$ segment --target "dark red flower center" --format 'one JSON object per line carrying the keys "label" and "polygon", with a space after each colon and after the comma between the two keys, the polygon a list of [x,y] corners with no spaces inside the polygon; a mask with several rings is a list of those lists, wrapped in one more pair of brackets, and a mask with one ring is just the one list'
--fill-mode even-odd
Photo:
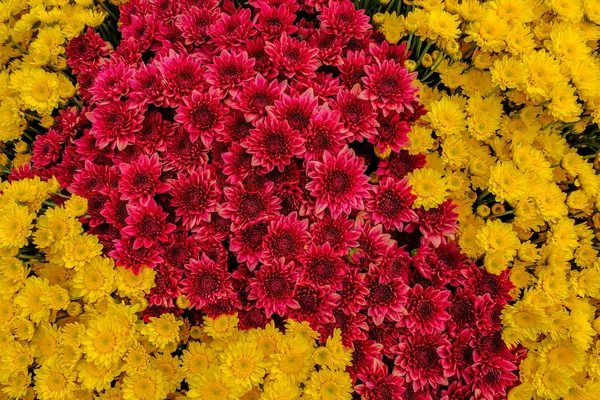
{"label": "dark red flower center", "polygon": [[252,219],[256,218],[262,212],[265,210],[265,206],[263,200],[259,194],[253,193],[248,193],[241,196],[239,207],[240,212],[247,218]]}
{"label": "dark red flower center", "polygon": [[318,302],[317,295],[312,288],[305,287],[298,291],[296,298],[301,308],[304,312],[313,313],[317,310],[318,306]]}
{"label": "dark red flower center", "polygon": [[144,191],[148,190],[152,188],[152,180],[151,178],[147,173],[143,172],[137,172],[133,177],[132,182],[135,187],[136,191]]}
{"label": "dark red flower center", "polygon": [[417,346],[413,351],[414,362],[415,361],[419,368],[426,368],[435,364],[439,360],[439,356],[437,353],[436,349],[428,346]]}
{"label": "dark red flower center", "polygon": [[277,275],[273,275],[268,277],[264,281],[264,286],[267,293],[270,297],[280,297],[289,292],[290,290],[289,283],[282,277]]}
{"label": "dark red flower center", "polygon": [[390,191],[385,191],[381,196],[379,202],[379,210],[384,214],[388,216],[393,216],[397,214],[401,207],[401,203],[396,194]]}
{"label": "dark red flower center", "polygon": [[203,273],[195,281],[194,290],[200,294],[211,294],[218,289],[219,284],[218,283],[218,279],[211,274]]}
{"label": "dark red flower center", "polygon": [[141,235],[150,238],[154,238],[162,233],[162,224],[152,216],[148,215],[145,215],[142,220],[138,224],[138,229]]}
{"label": "dark red flower center", "polygon": [[449,306],[448,311],[451,316],[454,322],[460,325],[464,325],[469,323],[474,320],[474,311],[472,305],[466,302],[458,301],[459,302],[454,302]]}
{"label": "dark red flower center", "polygon": [[258,249],[262,243],[264,237],[267,233],[268,229],[266,224],[258,224],[247,228],[244,232],[244,241],[250,248],[254,249]]}
{"label": "dark red flower center", "polygon": [[391,287],[386,284],[376,283],[371,286],[370,290],[369,299],[371,303],[375,305],[388,303],[393,297],[394,293]]}
{"label": "dark red flower center", "polygon": [[380,81],[379,88],[380,95],[387,96],[394,94],[398,91],[398,83],[396,78],[392,76],[384,76]]}
{"label": "dark red flower center", "polygon": [[415,313],[419,319],[424,320],[430,319],[434,314],[435,310],[435,306],[431,300],[423,300],[419,302],[418,303],[415,308]]}
{"label": "dark red flower center", "polygon": [[331,193],[335,193],[339,194],[347,192],[350,188],[351,180],[347,172],[339,170],[329,173],[326,179],[327,187]]}
{"label": "dark red flower center", "polygon": [[189,117],[194,126],[198,128],[206,130],[212,127],[216,118],[215,114],[212,111],[209,105],[205,103],[196,105],[194,109],[189,112]]}
{"label": "dark red flower center", "polygon": [[285,118],[288,122],[291,128],[295,130],[301,131],[307,128],[310,124],[311,114],[306,112],[299,108],[294,108],[285,113]]}
{"label": "dark red flower center", "polygon": [[382,384],[381,386],[374,388],[371,394],[371,399],[374,400],[393,400],[394,398],[394,391],[386,384]]}
{"label": "dark red flower center", "polygon": [[290,254],[294,249],[295,245],[295,241],[292,235],[288,233],[282,233],[275,236],[273,243],[274,243],[274,250],[277,256],[286,256]]}
{"label": "dark red flower center", "polygon": [[287,139],[285,135],[280,133],[273,133],[268,135],[265,139],[265,148],[267,152],[271,155],[276,157],[281,156],[287,154],[288,147],[288,143],[286,139]]}

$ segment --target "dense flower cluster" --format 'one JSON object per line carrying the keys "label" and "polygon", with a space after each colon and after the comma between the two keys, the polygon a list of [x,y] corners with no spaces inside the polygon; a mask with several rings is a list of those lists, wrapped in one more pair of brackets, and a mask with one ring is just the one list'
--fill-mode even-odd
{"label": "dense flower cluster", "polygon": [[142,323],[139,312],[148,304],[142,299],[154,285],[154,270],[145,268],[139,275],[116,265],[111,259],[102,255],[102,247],[95,236],[85,233],[79,219],[87,210],[87,200],[74,196],[61,206],[52,206],[49,198],[60,190],[57,180],[43,181],[35,177],[2,184],[0,199],[0,342],[2,346],[0,357],[0,388],[3,398],[86,399],[163,400],[172,393],[187,394],[186,398],[210,400],[215,399],[253,398],[261,384],[261,399],[300,398],[321,400],[320,392],[326,389],[332,399],[350,400],[353,381],[344,369],[351,363],[352,353],[344,348],[338,328],[319,346],[316,340],[320,336],[306,324],[288,320],[283,332],[272,323],[255,329],[239,331],[237,315],[224,315],[214,319],[206,317],[201,321],[191,321],[166,313]]}
{"label": "dense flower cluster", "polygon": [[523,345],[529,352],[520,369],[521,385],[510,392],[509,399],[579,399],[596,397],[600,377],[598,373],[600,320],[596,320],[597,300],[600,296],[600,267],[597,236],[600,201],[600,180],[596,158],[597,144],[593,141],[597,131],[600,84],[598,80],[600,61],[596,52],[600,35],[597,1],[512,1],[494,0],[489,2],[415,1],[416,9],[404,15],[389,13],[375,15],[380,30],[393,44],[408,34],[416,57],[406,64],[419,72],[420,97],[428,112],[409,133],[411,154],[424,153],[428,159],[423,170],[431,171],[430,185],[447,186],[459,215],[459,241],[462,251],[472,259],[479,259],[492,274],[505,274],[510,267],[510,278],[515,287],[511,293],[519,300],[503,309],[503,338],[509,346]]}
{"label": "dense flower cluster", "polygon": [[10,168],[27,164],[31,157],[29,146],[32,141],[32,136],[53,124],[53,111],[69,102],[75,93],[75,85],[68,73],[64,73],[67,66],[65,48],[70,40],[78,36],[86,26],[97,27],[104,21],[106,13],[94,7],[94,1],[5,1],[0,4],[0,166]]}

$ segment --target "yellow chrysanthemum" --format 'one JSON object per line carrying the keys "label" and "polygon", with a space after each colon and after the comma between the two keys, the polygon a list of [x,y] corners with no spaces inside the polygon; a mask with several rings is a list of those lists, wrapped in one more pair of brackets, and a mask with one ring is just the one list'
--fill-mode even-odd
{"label": "yellow chrysanthemum", "polygon": [[237,327],[239,320],[236,314],[230,315],[221,315],[216,318],[204,317],[204,332],[214,339],[224,339],[232,335],[237,331]]}
{"label": "yellow chrysanthemum", "polygon": [[279,344],[283,338],[283,334],[276,328],[274,322],[272,321],[263,328],[258,329],[254,329],[249,332],[248,339],[251,342],[255,343],[257,348],[262,352],[265,357],[269,357],[278,347]]}
{"label": "yellow chrysanthemum", "polygon": [[102,251],[102,244],[99,243],[98,237],[94,235],[83,234],[72,237],[66,239],[63,256],[63,260],[67,268],[82,267],[89,263],[97,257],[101,255]]}
{"label": "yellow chrysanthemum", "polygon": [[176,343],[179,339],[179,334],[180,326],[183,325],[183,321],[177,320],[173,314],[166,313],[158,317],[150,317],[151,322],[144,325],[141,331],[142,334],[147,336],[150,342],[161,350],[172,343]]}
{"label": "yellow chrysanthemum", "polygon": [[221,369],[223,373],[242,394],[250,390],[255,386],[262,384],[265,373],[265,362],[263,354],[251,343],[241,340],[237,342],[230,344],[226,350],[220,355]]}
{"label": "yellow chrysanthemum", "polygon": [[30,318],[33,322],[38,323],[47,320],[50,315],[50,309],[47,304],[43,301],[49,289],[48,281],[45,279],[32,276],[26,279],[25,285],[15,298],[14,303],[18,306],[19,314],[22,316]]}
{"label": "yellow chrysanthemum", "polygon": [[298,386],[289,384],[289,383],[282,381],[271,381],[265,384],[264,390],[260,398],[262,400],[299,400],[302,393],[302,391]]}
{"label": "yellow chrysanthemum", "polygon": [[77,365],[78,381],[83,389],[101,391],[110,388],[113,380],[120,372],[117,368],[107,368],[95,365],[96,364],[84,361],[80,361]]}
{"label": "yellow chrysanthemum", "polygon": [[164,400],[167,396],[167,391],[163,376],[155,371],[147,370],[147,371],[125,376],[123,380],[121,392],[124,400]]}
{"label": "yellow chrysanthemum", "polygon": [[34,379],[35,383],[34,388],[37,395],[40,400],[58,400],[73,399],[73,391],[77,390],[77,386],[75,382],[76,378],[76,373],[73,371],[66,370],[57,364],[51,363],[42,366],[36,370]]}
{"label": "yellow chrysanthemum", "polygon": [[150,292],[150,291],[155,285],[154,279],[156,275],[156,270],[149,268],[143,268],[138,275],[134,274],[132,270],[121,267],[117,267],[116,272],[117,293],[123,297],[130,297],[128,298],[143,296]]}
{"label": "yellow chrysanthemum", "polygon": [[205,373],[193,376],[188,382],[190,389],[187,393],[188,397],[193,399],[210,400],[237,400],[242,390],[234,387],[234,382],[226,376],[218,366],[211,366]]}
{"label": "yellow chrysanthemum", "polygon": [[35,214],[31,213],[27,207],[13,203],[3,207],[0,211],[0,247],[9,248],[21,248],[28,244],[28,238],[31,236]]}
{"label": "yellow chrysanthemum", "polygon": [[110,314],[104,316],[95,318],[89,321],[87,326],[86,333],[82,341],[82,345],[88,362],[92,362],[98,366],[108,368],[118,365],[127,350],[130,339],[125,328],[114,320]]}
{"label": "yellow chrysanthemum", "polygon": [[312,342],[308,342],[301,336],[297,335],[295,336],[286,336],[279,344],[276,351],[270,355],[268,362],[268,368],[270,372],[270,376],[278,380],[288,382],[293,385],[297,385],[305,381],[311,371],[314,367],[312,356],[313,349]]}
{"label": "yellow chrysanthemum", "polygon": [[409,184],[412,188],[412,193],[417,197],[413,204],[414,208],[422,207],[427,210],[435,207],[441,204],[446,200],[448,195],[447,186],[445,179],[440,172],[430,168],[420,168],[408,174],[408,180]]}
{"label": "yellow chrysanthemum", "polygon": [[314,400],[350,400],[352,397],[352,380],[347,372],[339,371],[333,371],[325,368],[317,372],[313,372],[305,388],[304,394],[307,399]]}
{"label": "yellow chrysanthemum", "polygon": [[111,293],[114,289],[115,283],[115,278],[114,261],[110,258],[97,256],[87,262],[86,267],[76,267],[74,275],[72,279],[72,292],[74,296],[81,297],[87,302],[94,303],[100,300]]}
{"label": "yellow chrysanthemum", "polygon": [[194,341],[188,343],[187,349],[183,350],[183,353],[181,357],[183,371],[188,379],[195,375],[201,374],[207,371],[217,358],[217,353],[211,348],[206,345],[207,344]]}
{"label": "yellow chrysanthemum", "polygon": [[152,369],[157,371],[162,375],[167,393],[172,393],[179,389],[183,377],[183,373],[179,357],[171,355],[167,353],[155,354],[151,361],[150,361]]}
{"label": "yellow chrysanthemum", "polygon": [[40,68],[20,69],[18,74],[14,73],[11,77],[11,84],[13,89],[19,92],[20,98],[24,105],[29,109],[37,112],[43,115],[51,114],[53,109],[58,106],[59,98],[59,81],[56,74],[47,72]]}

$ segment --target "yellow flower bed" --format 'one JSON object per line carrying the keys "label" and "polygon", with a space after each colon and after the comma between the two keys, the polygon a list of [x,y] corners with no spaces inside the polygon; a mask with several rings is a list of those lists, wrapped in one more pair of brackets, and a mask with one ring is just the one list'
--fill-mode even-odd
{"label": "yellow flower bed", "polygon": [[349,374],[344,371],[351,361],[351,351],[344,349],[339,329],[321,346],[317,345],[318,334],[305,322],[287,321],[284,334],[272,323],[263,329],[237,330],[237,315],[223,315],[215,319],[204,317],[204,324],[194,326],[186,319],[170,314],[153,317],[145,324],[138,314],[148,305],[144,297],[154,285],[155,270],[147,268],[138,275],[115,265],[113,260],[101,255],[102,247],[95,236],[84,233],[79,218],[87,214],[87,201],[74,195],[61,206],[55,206],[49,199],[60,190],[57,180],[45,182],[37,178],[2,183],[0,187],[0,374],[0,398],[21,399],[97,399],[164,400],[169,393],[199,399],[257,399],[260,387],[262,399],[296,398],[321,399],[321,391],[326,390],[342,400],[351,398],[352,384]]}
{"label": "yellow flower bed", "polygon": [[390,43],[407,42],[413,54],[407,64],[419,73],[420,96],[428,112],[410,134],[412,154],[427,154],[427,165],[419,174],[430,192],[428,197],[437,205],[449,198],[458,206],[460,229],[458,240],[463,252],[495,275],[510,267],[516,302],[506,307],[502,315],[504,340],[511,346],[523,345],[529,352],[520,369],[521,384],[510,392],[509,399],[593,399],[600,389],[600,319],[595,318],[600,295],[600,263],[598,257],[598,229],[600,225],[600,178],[597,173],[598,127],[600,120],[600,60],[597,53],[600,36],[600,2],[593,0],[462,0],[416,0],[411,2],[392,1],[386,13],[375,14],[373,20]]}

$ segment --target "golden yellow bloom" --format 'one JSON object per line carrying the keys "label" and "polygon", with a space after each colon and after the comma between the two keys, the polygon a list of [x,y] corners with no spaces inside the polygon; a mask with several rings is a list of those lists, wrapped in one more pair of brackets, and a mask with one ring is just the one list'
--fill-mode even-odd
{"label": "golden yellow bloom", "polygon": [[124,400],[162,400],[166,398],[167,392],[163,376],[155,371],[147,370],[147,371],[125,376],[123,380],[122,393]]}
{"label": "golden yellow bloom", "polygon": [[408,180],[409,184],[412,188],[412,193],[417,197],[413,205],[414,209],[422,206],[425,210],[433,208],[444,202],[448,196],[447,185],[444,177],[437,171],[430,168],[421,168],[423,169],[418,169],[408,174]]}
{"label": "golden yellow bloom", "polygon": [[102,246],[99,242],[97,236],[85,234],[76,236],[66,239],[64,249],[63,260],[67,268],[83,267],[94,260],[101,255],[102,250]]}
{"label": "golden yellow bloom", "polygon": [[352,382],[348,373],[340,371],[332,371],[326,368],[317,372],[313,372],[304,392],[305,396],[306,397],[311,400],[350,400],[352,397]]}
{"label": "golden yellow bloom", "polygon": [[270,355],[268,364],[270,373],[277,381],[284,381],[293,385],[297,385],[306,380],[309,374],[314,368],[314,363],[312,357],[313,348],[312,345],[313,341],[309,342],[301,336],[287,336],[280,341],[275,352]]}
{"label": "golden yellow bloom", "polygon": [[158,317],[150,317],[151,322],[144,325],[141,331],[142,334],[148,336],[149,342],[161,349],[162,349],[171,343],[176,343],[179,338],[179,330],[184,321],[177,320],[173,314],[166,313]]}
{"label": "golden yellow bloom", "polygon": [[73,398],[73,391],[77,390],[77,386],[75,382],[76,377],[76,373],[73,371],[66,370],[58,365],[51,363],[42,366],[35,371],[35,384],[34,388],[39,399],[44,400],[59,400]]}

